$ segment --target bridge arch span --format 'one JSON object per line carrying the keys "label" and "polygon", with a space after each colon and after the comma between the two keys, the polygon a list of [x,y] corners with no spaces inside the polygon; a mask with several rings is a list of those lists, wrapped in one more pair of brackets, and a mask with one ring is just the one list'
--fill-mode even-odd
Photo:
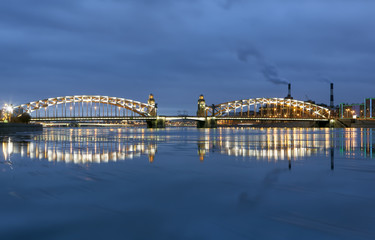
{"label": "bridge arch span", "polygon": [[283,98],[251,98],[253,99],[237,100],[223,103],[206,107],[207,116],[213,116],[217,117],[232,116],[255,117],[264,117],[271,118],[269,117],[286,118],[317,118],[326,119],[330,118],[330,111],[328,108],[308,102],[293,99]]}
{"label": "bridge arch span", "polygon": [[[97,115],[103,114],[104,115],[109,113],[109,107],[115,107],[115,111],[128,110],[141,116],[147,117],[156,115],[156,105],[152,95],[150,95],[149,104],[133,100],[123,98],[95,95],[74,95],[72,96],[68,96],[49,98],[35,101],[13,107],[14,110],[21,110],[30,114],[39,110],[47,111],[47,109],[52,108],[52,112],[55,111],[55,114],[68,115],[72,115],[72,110],[78,111],[78,116],[91,113]],[[73,115],[77,116],[76,111]]]}

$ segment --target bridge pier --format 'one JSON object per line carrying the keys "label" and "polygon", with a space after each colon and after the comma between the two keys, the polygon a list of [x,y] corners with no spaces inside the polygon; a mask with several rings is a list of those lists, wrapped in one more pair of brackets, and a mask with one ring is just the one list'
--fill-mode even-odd
{"label": "bridge pier", "polygon": [[212,117],[206,117],[204,121],[197,121],[197,128],[217,128],[217,122],[216,118]]}
{"label": "bridge pier", "polygon": [[157,119],[153,120],[146,120],[147,126],[147,128],[165,128],[165,123],[166,119],[164,118],[158,117]]}

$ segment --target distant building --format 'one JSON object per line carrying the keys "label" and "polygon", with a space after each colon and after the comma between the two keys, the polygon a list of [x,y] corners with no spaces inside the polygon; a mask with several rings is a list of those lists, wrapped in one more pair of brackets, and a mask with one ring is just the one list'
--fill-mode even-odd
{"label": "distant building", "polygon": [[339,110],[339,114],[340,118],[364,118],[364,105],[363,103],[357,104],[349,104],[341,103],[340,106]]}
{"label": "distant building", "polygon": [[371,119],[375,119],[375,98],[366,98],[363,103],[353,104],[349,104],[341,103],[339,109],[339,117],[342,118],[356,118]]}
{"label": "distant building", "polygon": [[375,109],[375,98],[366,98],[364,102],[364,110],[365,108],[364,114],[364,118],[374,118],[375,116],[374,117]]}

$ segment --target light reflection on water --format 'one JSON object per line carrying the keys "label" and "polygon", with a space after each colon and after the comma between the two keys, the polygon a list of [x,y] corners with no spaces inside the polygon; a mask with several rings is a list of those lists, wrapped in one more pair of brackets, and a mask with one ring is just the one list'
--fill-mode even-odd
{"label": "light reflection on water", "polygon": [[172,128],[157,130],[133,128],[48,128],[41,133],[16,134],[1,136],[0,177],[0,239],[119,239],[294,239],[298,238],[309,239],[375,239],[373,224],[375,220],[375,196],[372,185],[375,180],[374,145],[373,129],[295,129],[279,128],[256,129],[224,128],[214,129]]}
{"label": "light reflection on water", "polygon": [[302,157],[307,157],[318,154],[328,154],[328,151],[332,146],[329,133],[324,134],[324,139],[321,138],[321,133],[312,133],[304,129],[266,129],[265,134],[251,135],[246,135],[238,134],[221,136],[222,130],[219,129],[219,138],[210,139],[210,135],[205,135],[198,146],[199,151],[202,151],[201,156],[205,156],[203,154],[211,149],[218,149],[221,154],[232,156],[239,156],[258,159],[266,159],[270,161],[287,160],[295,160]]}
{"label": "light reflection on water", "polygon": [[[221,129],[214,130],[209,129],[198,132],[197,136],[182,135],[184,139],[196,140],[198,156],[201,161],[210,153],[219,153],[225,155],[252,159],[272,161],[287,160],[289,161],[319,155],[331,156],[334,148],[339,148],[341,154],[347,157],[373,157],[374,148],[373,143],[372,129],[344,129],[338,132],[327,128],[318,131],[304,128],[294,129],[264,129],[260,130],[254,129],[255,134],[251,134],[247,131],[229,128]],[[30,135],[30,138],[21,140],[19,135],[3,137],[2,142],[2,149],[4,160],[8,160],[12,154],[19,155],[23,158],[46,160],[53,162],[60,162],[80,164],[89,163],[103,163],[120,161],[128,159],[138,158],[144,155],[148,156],[149,162],[153,162],[157,151],[158,144],[169,143],[179,141],[167,132],[149,131],[142,129],[100,129],[90,128],[80,129],[46,129],[43,134]]]}
{"label": "light reflection on water", "polygon": [[147,155],[151,163],[157,150],[157,142],[163,142],[166,138],[163,136],[151,135],[146,137],[144,134],[145,129],[137,129],[133,135],[135,129],[130,129],[127,135],[122,136],[122,129],[99,129],[99,134],[97,129],[83,129],[46,129],[44,133],[39,135],[37,134],[26,140],[20,141],[19,136],[3,137],[2,149],[5,160],[8,160],[12,154],[18,154],[22,157],[33,159],[47,160],[51,162],[60,162],[80,164],[89,163],[106,163],[110,161],[114,162],[123,160],[136,158],[143,155]]}

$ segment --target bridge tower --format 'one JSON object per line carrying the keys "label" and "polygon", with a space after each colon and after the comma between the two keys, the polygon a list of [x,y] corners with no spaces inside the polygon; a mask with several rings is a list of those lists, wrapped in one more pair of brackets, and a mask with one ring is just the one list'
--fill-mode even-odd
{"label": "bridge tower", "polygon": [[157,116],[157,106],[155,102],[155,100],[153,94],[151,94],[149,95],[148,104],[152,106],[153,106],[152,110],[149,112],[151,116]]}
{"label": "bridge tower", "polygon": [[205,100],[203,95],[202,93],[199,97],[198,101],[198,105],[197,116],[200,117],[206,117],[206,105]]}
{"label": "bridge tower", "polygon": [[[152,120],[148,120],[146,121],[148,129],[149,128],[165,128],[165,117],[158,117],[157,114],[157,105],[155,102],[155,100],[153,94],[151,94],[149,95],[148,104],[151,105],[153,107],[149,113],[151,117],[156,117],[156,119]],[[153,161],[153,158],[152,159]]]}
{"label": "bridge tower", "polygon": [[214,116],[210,117],[207,117],[206,106],[206,105],[203,94],[199,95],[198,104],[197,117],[201,117],[202,119],[204,116],[204,120],[201,120],[197,121],[197,128],[215,128],[217,127],[217,123],[215,118]]}

